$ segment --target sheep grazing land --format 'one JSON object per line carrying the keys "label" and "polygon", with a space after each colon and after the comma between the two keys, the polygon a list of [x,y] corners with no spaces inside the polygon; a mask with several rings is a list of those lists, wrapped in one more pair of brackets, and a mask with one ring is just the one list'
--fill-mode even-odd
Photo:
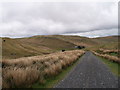
{"label": "sheep grazing land", "polygon": [[36,83],[43,84],[45,83],[46,79],[57,75],[65,68],[73,64],[79,57],[85,53],[84,51],[80,50],[74,50],[70,51],[58,52],[46,55],[38,56],[26,57],[15,59],[10,59],[4,60],[0,63],[2,63],[2,84],[3,88],[13,88],[30,87],[34,84]]}
{"label": "sheep grazing land", "polygon": [[[92,51],[95,55],[100,56],[114,62],[120,63],[120,60],[118,56],[114,56],[106,54],[102,54],[94,51]],[[108,49],[107,52],[109,51]],[[111,53],[111,50],[110,51]],[[104,50],[104,52],[105,52],[105,51]]]}

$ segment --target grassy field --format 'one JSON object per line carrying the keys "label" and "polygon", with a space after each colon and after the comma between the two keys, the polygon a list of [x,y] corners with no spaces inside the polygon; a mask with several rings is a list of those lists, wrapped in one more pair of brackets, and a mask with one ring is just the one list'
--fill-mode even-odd
{"label": "grassy field", "polygon": [[84,54],[84,51],[80,50],[73,50],[71,51],[59,52],[47,55],[39,56],[25,57],[17,59],[9,60],[3,60],[2,63],[2,75],[4,76],[3,79],[3,88],[11,88],[30,87],[37,82],[41,85],[45,84],[45,82],[47,82],[49,83],[50,78],[54,77],[58,75],[65,69],[73,64],[80,56]]}
{"label": "grassy field", "polygon": [[3,38],[2,47],[3,60],[4,59],[9,59],[9,58],[11,59],[23,57],[27,57],[31,56],[42,55],[49,54],[54,52],[59,51],[63,49],[69,50],[74,49],[74,46],[76,46],[72,43],[65,41],[62,40],[57,38],[46,36],[33,36],[35,37],[25,38],[15,39],[7,38]]}
{"label": "grassy field", "polygon": [[59,75],[53,77],[47,78],[45,83],[41,85],[38,83],[35,84],[31,87],[34,88],[53,88],[58,82],[59,84],[59,80],[60,81],[73,69],[76,65],[80,59],[79,57],[78,60],[77,60],[70,66],[69,66],[62,71]]}
{"label": "grassy field", "polygon": [[3,60],[4,59],[13,59],[17,58],[33,56],[42,55],[48,54],[60,51],[64,49],[67,50],[72,50],[76,48],[73,48],[77,45],[81,46],[85,46],[86,48],[84,49],[89,50],[97,50],[101,48],[106,49],[118,49],[118,36],[103,37],[99,38],[90,38],[77,36],[73,36],[57,35],[48,35],[44,36],[45,35],[41,36],[36,36],[24,38],[2,38],[2,46],[1,45],[0,43],[0,47],[2,47],[2,53]]}
{"label": "grassy field", "polygon": [[[102,50],[104,49],[100,50],[92,51],[95,55],[100,56],[109,60],[109,61],[116,62],[120,64],[120,60],[118,56],[119,53],[118,52],[120,51],[116,50]],[[114,52],[114,55],[111,55],[111,52],[113,54]]]}
{"label": "grassy field", "polygon": [[[98,53],[101,53],[102,57],[105,57],[109,59],[109,61],[106,59],[102,59],[104,63],[105,63],[110,67],[111,71],[118,75],[117,71],[119,66],[116,62],[118,62],[119,61],[117,57],[116,58],[116,53],[114,53],[102,55],[103,52],[99,51],[99,49],[102,49],[108,52],[108,51],[112,50],[114,51],[118,50],[118,39],[117,41],[118,36],[103,37],[97,38],[91,38],[76,36],[55,35],[54,35],[48,35],[44,36],[36,36],[24,38],[2,38],[2,44],[0,44],[0,48],[2,48],[2,72],[4,77],[3,78],[3,87],[13,87],[11,88],[18,87],[28,87],[38,88],[36,87],[43,88],[48,88],[52,87],[68,73],[74,66],[77,62],[76,61],[80,56],[84,54],[84,50],[87,51],[91,50],[92,51],[98,51]],[[75,46],[85,46],[85,48],[80,50],[76,49]],[[62,50],[67,50],[63,53]],[[114,63],[110,61],[115,61]]]}

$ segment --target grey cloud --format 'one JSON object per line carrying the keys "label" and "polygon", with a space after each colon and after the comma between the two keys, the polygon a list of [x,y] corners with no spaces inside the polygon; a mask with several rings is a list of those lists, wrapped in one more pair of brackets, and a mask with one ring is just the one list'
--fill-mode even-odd
{"label": "grey cloud", "polygon": [[74,33],[62,34],[65,35],[72,35],[85,36],[92,38],[95,37],[102,37],[112,35],[118,35],[118,29],[116,28],[117,29],[113,29],[105,30],[107,29],[103,30],[100,30],[96,31],[98,30],[86,32],[82,33]]}
{"label": "grey cloud", "polygon": [[[109,32],[109,31],[117,28],[117,3],[113,2],[92,3],[81,3],[65,2],[59,3],[61,2],[52,3],[54,2],[48,3],[49,2],[42,3],[44,2],[34,3],[17,3],[13,2],[15,3],[2,3],[2,7],[1,5],[2,11],[3,21],[4,22],[0,23],[0,31],[2,32],[2,36],[19,37],[37,35],[49,35],[60,34],[73,33],[77,33],[80,35],[91,36],[87,34],[82,34],[85,33],[86,33],[94,31],[97,33],[96,31],[101,32],[104,30],[107,32]],[[112,35],[112,31],[108,34],[111,35]]]}

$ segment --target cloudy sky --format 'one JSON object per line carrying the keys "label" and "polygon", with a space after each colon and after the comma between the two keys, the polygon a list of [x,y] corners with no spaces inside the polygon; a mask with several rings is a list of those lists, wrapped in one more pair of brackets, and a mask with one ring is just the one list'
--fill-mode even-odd
{"label": "cloudy sky", "polygon": [[118,33],[117,24],[118,26],[118,3],[116,2],[2,2],[0,5],[0,10],[2,14],[0,15],[0,19],[2,19],[2,21],[0,23],[0,32],[2,32],[2,37],[26,37],[36,35],[54,35],[58,34],[67,35],[76,35],[90,37],[99,37],[104,36],[117,35]]}

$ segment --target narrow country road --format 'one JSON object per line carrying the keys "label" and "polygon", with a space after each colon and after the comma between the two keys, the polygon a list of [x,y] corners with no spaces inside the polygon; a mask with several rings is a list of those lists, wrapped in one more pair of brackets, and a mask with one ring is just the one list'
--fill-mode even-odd
{"label": "narrow country road", "polygon": [[118,88],[118,78],[114,75],[113,74],[109,69],[99,58],[92,54],[92,52],[86,52],[84,56],[82,56],[80,61],[78,63],[76,67],[72,69],[70,73],[68,73],[68,75],[53,88]]}

